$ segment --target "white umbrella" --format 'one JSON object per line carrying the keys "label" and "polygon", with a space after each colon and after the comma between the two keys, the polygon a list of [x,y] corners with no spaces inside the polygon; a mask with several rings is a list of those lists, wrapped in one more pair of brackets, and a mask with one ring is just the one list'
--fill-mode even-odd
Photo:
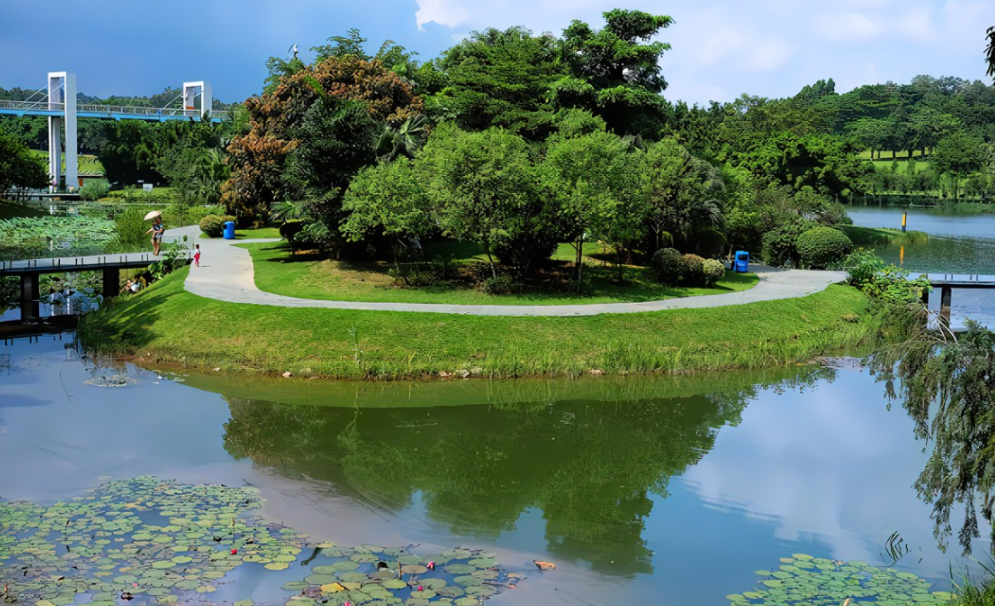
{"label": "white umbrella", "polygon": [[145,215],[144,220],[151,220],[162,215],[160,211],[152,211]]}

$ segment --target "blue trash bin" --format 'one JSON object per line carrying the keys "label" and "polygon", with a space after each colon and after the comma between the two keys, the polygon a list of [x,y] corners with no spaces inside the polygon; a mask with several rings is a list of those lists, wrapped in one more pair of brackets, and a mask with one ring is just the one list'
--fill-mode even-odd
{"label": "blue trash bin", "polygon": [[748,272],[749,260],[749,251],[736,251],[734,259],[734,273],[744,273]]}
{"label": "blue trash bin", "polygon": [[223,239],[235,239],[235,222],[231,221],[225,221],[224,224]]}

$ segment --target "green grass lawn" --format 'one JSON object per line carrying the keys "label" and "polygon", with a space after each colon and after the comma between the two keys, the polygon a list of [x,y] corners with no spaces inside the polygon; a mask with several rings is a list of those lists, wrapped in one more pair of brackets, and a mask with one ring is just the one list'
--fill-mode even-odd
{"label": "green grass lawn", "polygon": [[[745,290],[755,285],[759,279],[753,274],[738,274],[730,272],[712,288],[676,288],[659,284],[649,268],[625,266],[626,283],[613,284],[616,269],[593,257],[587,257],[585,293],[572,292],[569,280],[570,270],[562,262],[554,279],[545,283],[553,288],[553,292],[528,292],[504,295],[492,295],[471,287],[455,288],[450,285],[412,287],[400,287],[388,273],[389,263],[336,261],[301,255],[292,256],[286,242],[249,244],[241,245],[250,251],[253,259],[256,284],[261,290],[283,295],[309,299],[353,301],[455,304],[514,305],[554,305],[649,301],[680,297],[726,293]],[[441,245],[445,244],[454,257],[453,265],[478,265],[484,258],[475,245],[463,243],[437,243],[428,247],[429,254],[439,254]],[[573,259],[574,249],[564,244],[557,253]],[[600,247],[593,245],[584,251],[593,255],[601,251]]]}
{"label": "green grass lawn", "polygon": [[920,231],[908,231],[904,233],[899,229],[889,228],[872,228],[849,225],[838,226],[850,239],[855,246],[862,247],[921,244],[928,240],[928,235]]}
{"label": "green grass lawn", "polygon": [[[252,229],[236,229],[235,238],[237,240],[252,239],[265,239],[280,238],[279,228],[275,227],[264,227],[266,228]],[[209,239],[211,238],[202,232],[199,237],[203,239]]]}
{"label": "green grass lawn", "polygon": [[[92,155],[78,154],[78,172],[81,174],[90,174],[94,173],[104,175],[104,168],[96,156]],[[49,156],[49,152],[45,150],[35,150],[33,149],[29,151],[36,156],[42,158],[47,165]],[[63,167],[65,166],[65,152],[62,153]]]}
{"label": "green grass lawn", "polygon": [[[890,170],[893,162],[890,158],[886,160],[873,160],[872,162],[877,170]],[[929,168],[930,164],[928,161],[915,160],[915,172],[918,173],[924,172]],[[907,160],[899,159],[898,173],[902,175],[906,174],[907,168]]]}
{"label": "green grass lawn", "polygon": [[[882,151],[880,160],[886,160],[890,162],[893,158],[891,151]],[[894,159],[898,159],[900,161],[908,159],[908,151],[903,151],[901,152],[896,152],[896,156]],[[871,150],[865,150],[859,153],[859,157],[863,159],[872,159],[871,154],[872,154]],[[913,150],[913,158],[920,158],[924,156],[921,150]],[[873,159],[877,160],[876,155]]]}
{"label": "green grass lawn", "polygon": [[574,375],[596,369],[611,374],[639,372],[676,373],[734,368],[753,368],[789,364],[861,344],[877,333],[878,319],[869,312],[869,298],[853,287],[836,285],[808,297],[717,308],[576,317],[499,317],[444,314],[290,308],[220,302],[196,296],[182,289],[190,268],[183,268],[135,296],[122,298],[85,317],[80,332],[86,346],[107,352],[127,353],[149,362],[176,363],[192,367],[277,374],[289,371],[296,375],[342,378],[390,378],[419,377],[463,369],[479,369],[474,373],[487,376]]}

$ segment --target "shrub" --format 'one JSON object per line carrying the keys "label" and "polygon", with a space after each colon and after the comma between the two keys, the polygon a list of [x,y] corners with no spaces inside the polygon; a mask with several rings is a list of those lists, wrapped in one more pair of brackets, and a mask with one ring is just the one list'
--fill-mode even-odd
{"label": "shrub", "polygon": [[223,222],[220,216],[214,215],[207,215],[200,220],[199,225],[202,232],[208,236],[213,238],[220,237],[223,231]]}
{"label": "shrub", "polygon": [[115,216],[115,236],[106,249],[110,252],[133,252],[149,247],[151,237],[147,232],[152,225],[144,219],[148,209],[139,207],[130,207]]}
{"label": "shrub", "polygon": [[104,181],[87,181],[79,191],[79,195],[83,200],[92,201],[96,201],[106,196],[110,192],[110,187],[108,183]]}
{"label": "shrub", "polygon": [[690,254],[686,254],[681,257],[680,262],[681,286],[705,286],[704,259],[698,255]]}
{"label": "shrub", "polygon": [[713,259],[708,259],[703,262],[703,266],[704,286],[709,287],[714,286],[725,274],[725,265],[720,261]]}
{"label": "shrub", "polygon": [[796,247],[801,261],[804,266],[814,269],[824,269],[839,264],[853,249],[853,245],[850,239],[839,230],[828,227],[815,227],[800,234],[796,241]]}
{"label": "shrub", "polygon": [[487,294],[494,295],[508,294],[512,292],[514,284],[510,277],[506,276],[498,276],[487,279],[483,285],[483,289]]}
{"label": "shrub", "polygon": [[860,288],[872,281],[876,275],[885,267],[884,261],[870,250],[866,250],[861,248],[847,256],[843,263],[843,269],[848,272],[847,283],[853,286]]}
{"label": "shrub", "polygon": [[710,258],[720,255],[725,252],[728,246],[727,238],[720,232],[713,228],[706,228],[695,234],[696,245],[696,249],[703,257]]}
{"label": "shrub", "polygon": [[662,284],[675,285],[680,281],[681,275],[681,254],[676,250],[672,248],[664,248],[655,252],[651,260],[651,264],[655,271],[658,279]]}
{"label": "shrub", "polygon": [[202,218],[199,223],[202,232],[212,238],[219,237],[222,235],[224,227],[224,223],[230,221],[235,221],[235,217],[228,215],[216,216],[218,215],[209,215]]}
{"label": "shrub", "polygon": [[801,233],[811,226],[811,224],[791,223],[773,229],[765,233],[762,238],[762,257],[765,263],[774,267],[795,266],[800,265],[800,257],[796,245],[797,239]]}

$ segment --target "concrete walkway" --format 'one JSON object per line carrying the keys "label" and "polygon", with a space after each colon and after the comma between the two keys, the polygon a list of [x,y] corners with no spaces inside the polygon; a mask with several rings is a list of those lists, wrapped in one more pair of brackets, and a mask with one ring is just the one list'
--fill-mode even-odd
{"label": "concrete walkway", "polygon": [[778,270],[761,266],[753,268],[760,278],[759,283],[749,290],[725,294],[690,297],[647,302],[565,305],[464,305],[331,301],[295,298],[261,291],[255,285],[252,261],[249,251],[231,244],[280,241],[271,239],[233,240],[199,238],[200,230],[196,225],[167,231],[166,239],[180,239],[187,235],[187,244],[199,243],[202,251],[201,267],[192,267],[184,285],[187,291],[200,296],[227,302],[287,307],[392,311],[497,316],[589,316],[613,313],[636,313],[675,309],[717,307],[800,297],[823,291],[828,285],[845,280],[846,272],[796,270]]}

